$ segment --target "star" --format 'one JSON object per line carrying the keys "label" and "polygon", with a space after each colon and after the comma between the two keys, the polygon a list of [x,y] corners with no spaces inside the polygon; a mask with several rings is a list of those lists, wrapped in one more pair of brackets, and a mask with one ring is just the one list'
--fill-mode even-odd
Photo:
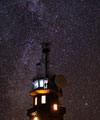
{"label": "star", "polygon": [[[27,0],[1,0],[0,5],[0,26],[1,30],[0,35],[0,104],[1,102],[0,109],[0,119],[6,120],[28,120],[26,114],[27,108],[32,107],[32,99],[29,95],[29,91],[32,86],[32,80],[37,74],[37,68],[36,64],[40,62],[43,57],[41,43],[44,42],[51,42],[50,49],[51,51],[49,57],[49,67],[50,73],[57,74],[63,74],[67,80],[67,84],[65,88],[63,88],[63,96],[60,100],[60,103],[66,107],[67,114],[66,115],[69,120],[100,120],[100,107],[99,103],[100,99],[99,94],[100,84],[100,42],[99,40],[100,36],[99,32],[100,20],[100,1],[96,0],[95,1],[83,0],[77,0],[79,1],[71,0],[30,0],[28,3]],[[44,71],[44,63],[40,68],[41,73],[45,72]]]}

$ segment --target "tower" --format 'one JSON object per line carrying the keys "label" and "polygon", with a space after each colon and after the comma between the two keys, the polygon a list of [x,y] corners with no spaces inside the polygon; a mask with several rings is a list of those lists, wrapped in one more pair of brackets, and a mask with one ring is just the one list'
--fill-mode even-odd
{"label": "tower", "polygon": [[38,75],[37,77],[33,79],[33,81],[32,85],[33,85],[32,89],[29,94],[33,97],[33,107],[27,110],[27,115],[29,116],[30,120],[63,120],[63,116],[66,112],[66,111],[65,107],[62,107],[59,102],[59,97],[63,96],[62,95],[62,89],[57,86],[55,81],[56,79],[56,75],[49,75],[49,63],[48,58],[50,50],[49,47],[49,43],[43,43],[42,46],[42,52],[45,57],[45,74],[44,78],[42,75],[42,77]]}

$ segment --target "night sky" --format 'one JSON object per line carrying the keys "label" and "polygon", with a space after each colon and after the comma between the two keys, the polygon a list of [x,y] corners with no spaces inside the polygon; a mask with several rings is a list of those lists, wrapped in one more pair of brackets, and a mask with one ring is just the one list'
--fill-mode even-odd
{"label": "night sky", "polygon": [[66,87],[63,90],[63,96],[60,100],[62,104],[66,107],[67,114],[64,116],[65,120],[100,120],[100,0],[29,0],[0,0],[0,120],[29,120],[26,114],[28,109],[32,107],[32,97],[29,96],[29,91],[32,86],[32,79],[37,73],[36,69],[36,65],[42,57],[42,49],[40,43],[45,41],[51,42],[50,65],[50,69],[51,73],[58,74],[62,74],[66,77],[67,81]]}

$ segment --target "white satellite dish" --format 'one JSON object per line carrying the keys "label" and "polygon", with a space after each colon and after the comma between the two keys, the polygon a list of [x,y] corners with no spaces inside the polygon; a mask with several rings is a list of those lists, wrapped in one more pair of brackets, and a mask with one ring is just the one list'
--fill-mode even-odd
{"label": "white satellite dish", "polygon": [[56,85],[61,88],[64,88],[66,86],[66,82],[67,82],[65,77],[62,75],[56,75],[55,80]]}

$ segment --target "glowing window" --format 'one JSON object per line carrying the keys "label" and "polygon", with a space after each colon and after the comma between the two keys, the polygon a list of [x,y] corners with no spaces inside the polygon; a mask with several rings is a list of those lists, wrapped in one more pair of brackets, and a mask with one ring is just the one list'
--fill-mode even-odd
{"label": "glowing window", "polygon": [[42,79],[38,82],[40,82],[40,87],[43,87],[44,84]]}
{"label": "glowing window", "polygon": [[33,82],[34,86],[34,90],[35,89],[39,87],[38,84],[38,80],[37,80]]}
{"label": "glowing window", "polygon": [[35,97],[35,105],[37,105],[37,97]]}
{"label": "glowing window", "polygon": [[38,117],[34,117],[34,119],[32,120],[39,120],[39,118]]}
{"label": "glowing window", "polygon": [[53,110],[58,110],[58,105],[56,104],[53,105]]}
{"label": "glowing window", "polygon": [[44,95],[42,96],[41,97],[41,103],[44,104],[46,103],[46,96]]}

